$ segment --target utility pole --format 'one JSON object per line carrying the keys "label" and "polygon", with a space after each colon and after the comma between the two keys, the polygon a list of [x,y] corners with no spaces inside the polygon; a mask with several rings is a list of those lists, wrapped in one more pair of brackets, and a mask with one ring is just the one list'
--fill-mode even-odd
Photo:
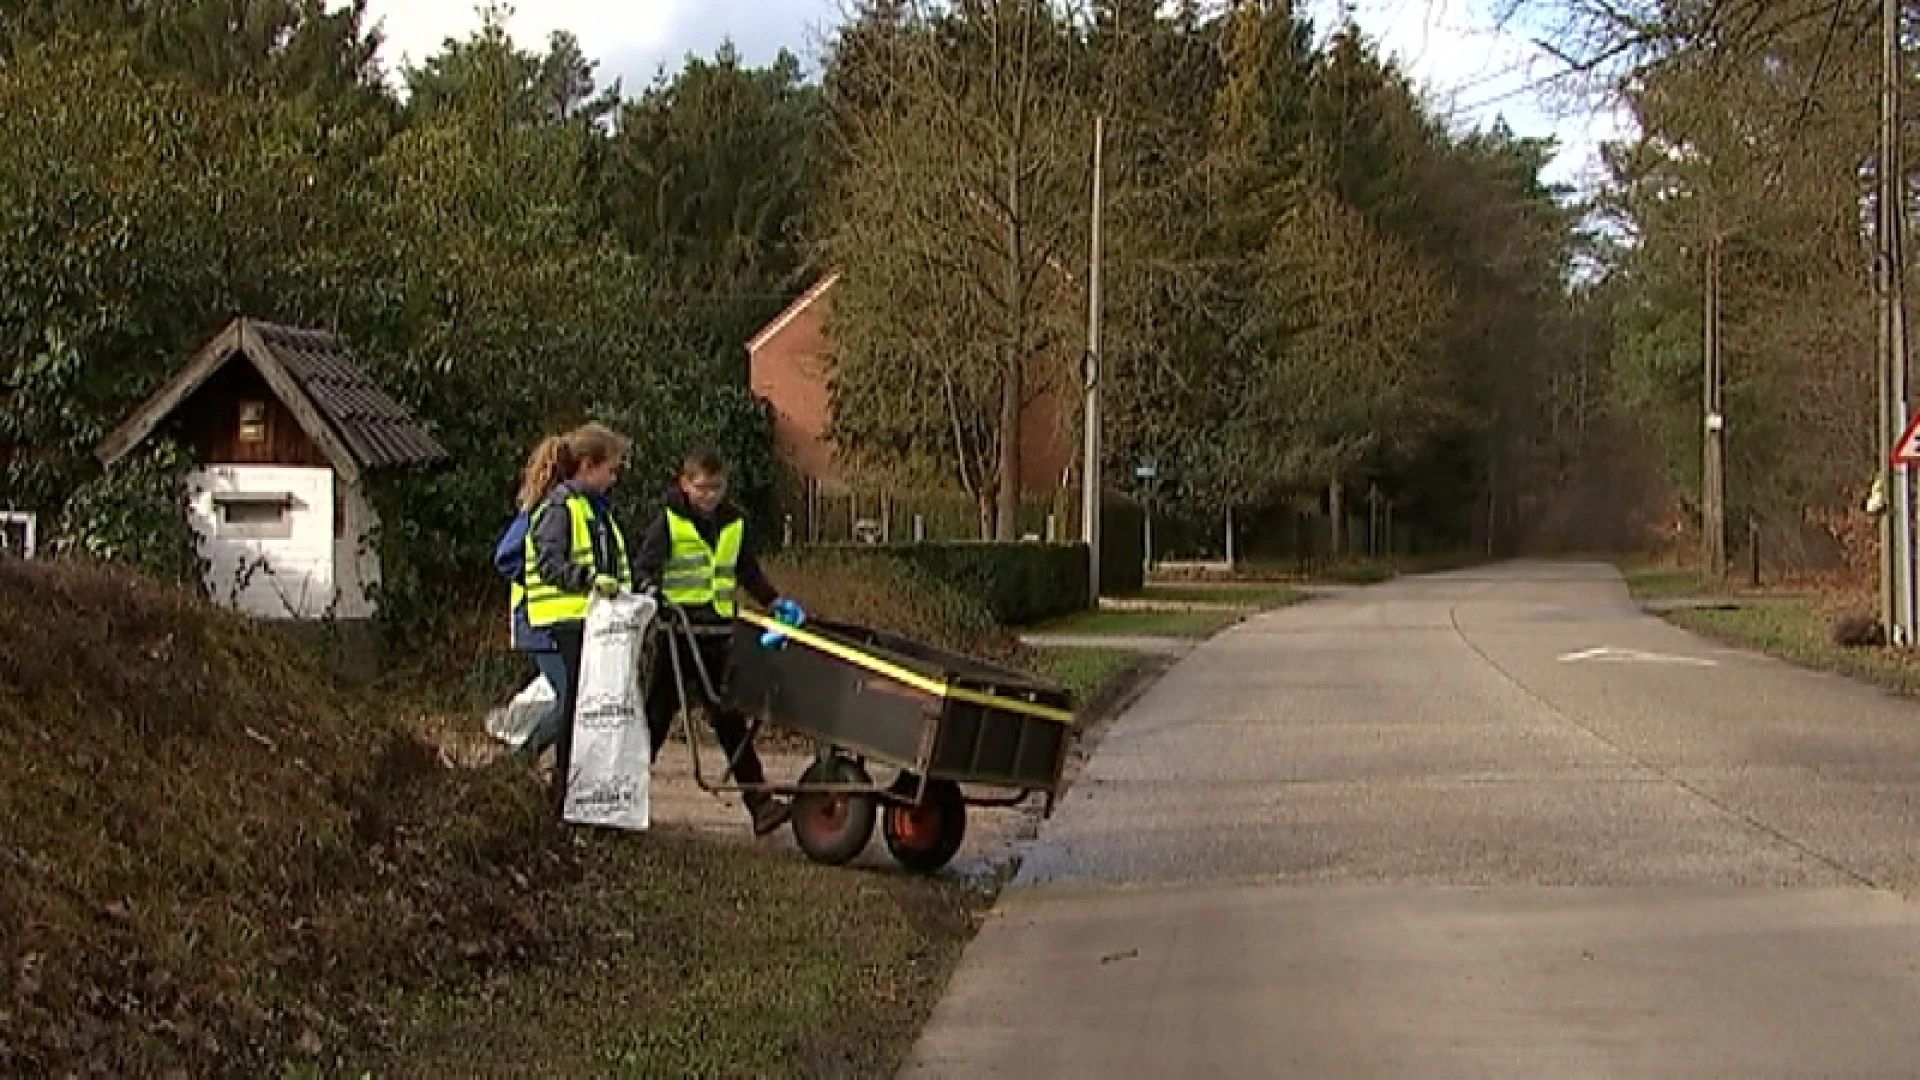
{"label": "utility pole", "polygon": [[1906,429],[1909,409],[1906,330],[1904,320],[1904,188],[1900,147],[1900,84],[1903,74],[1899,0],[1882,0],[1883,69],[1882,74],[1880,149],[1878,167],[1878,275],[1881,358],[1881,470],[1891,497],[1882,526],[1883,618],[1889,642],[1903,646],[1914,644],[1915,615],[1912,481],[1906,467],[1891,465],[1892,444]]}
{"label": "utility pole", "polygon": [[1094,122],[1090,256],[1088,287],[1088,322],[1083,421],[1084,433],[1084,458],[1082,466],[1082,538],[1089,550],[1089,601],[1097,606],[1101,592],[1101,546],[1100,542],[1101,480],[1101,433],[1099,399],[1101,372],[1102,167],[1104,132],[1104,117],[1097,113]]}
{"label": "utility pole", "polygon": [[1151,499],[1144,508],[1143,519],[1143,574],[1151,576],[1154,564],[1153,527],[1153,507]]}
{"label": "utility pole", "polygon": [[1150,575],[1154,564],[1153,527],[1153,515],[1159,484],[1158,457],[1149,457],[1135,465],[1135,477],[1138,482],[1143,512],[1143,574]]}
{"label": "utility pole", "polygon": [[1708,579],[1717,583],[1725,578],[1727,570],[1726,535],[1725,422],[1722,391],[1724,383],[1721,358],[1720,311],[1722,238],[1716,227],[1709,235],[1705,251],[1703,399],[1704,426],[1702,488],[1702,521],[1703,561]]}

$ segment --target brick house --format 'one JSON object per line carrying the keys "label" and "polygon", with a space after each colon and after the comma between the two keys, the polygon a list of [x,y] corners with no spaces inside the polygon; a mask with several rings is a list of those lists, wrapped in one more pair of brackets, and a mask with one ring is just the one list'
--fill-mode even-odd
{"label": "brick house", "polygon": [[[830,417],[831,344],[824,329],[840,272],[826,274],[762,329],[747,344],[751,391],[771,404],[775,458],[801,482],[822,492],[843,492],[850,486],[827,433]],[[1028,496],[1051,496],[1074,482],[1069,470],[1079,461],[1074,429],[1079,407],[1073,386],[1054,386],[1034,396],[1022,413],[1021,484]]]}

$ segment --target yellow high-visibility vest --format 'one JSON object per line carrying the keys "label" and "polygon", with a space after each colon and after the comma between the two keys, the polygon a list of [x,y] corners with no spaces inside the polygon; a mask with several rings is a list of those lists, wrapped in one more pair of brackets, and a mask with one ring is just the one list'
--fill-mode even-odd
{"label": "yellow high-visibility vest", "polygon": [[661,584],[663,594],[669,601],[682,607],[710,606],[719,615],[730,618],[736,613],[736,573],[744,537],[744,521],[736,520],[721,528],[717,546],[710,547],[691,520],[670,509],[666,513],[671,545]]}
{"label": "yellow high-visibility vest", "polygon": [[[535,538],[541,516],[553,506],[549,501],[534,511],[526,536],[525,591],[529,624],[538,628],[585,619],[590,597],[589,593],[570,593],[542,579],[538,571]],[[571,524],[570,563],[591,569],[595,567],[591,524],[597,516],[591,502],[584,495],[570,494],[565,501]],[[632,588],[631,567],[624,536],[610,516],[606,523],[614,538],[618,563],[615,573],[625,588]]]}

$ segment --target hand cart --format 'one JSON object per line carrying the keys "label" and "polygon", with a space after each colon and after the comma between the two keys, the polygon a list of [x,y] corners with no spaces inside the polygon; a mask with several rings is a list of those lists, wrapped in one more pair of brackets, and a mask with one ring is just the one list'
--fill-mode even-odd
{"label": "hand cart", "polygon": [[[768,721],[813,741],[817,756],[794,783],[743,784],[734,780],[732,760],[720,780],[710,783],[702,772],[696,730],[703,725],[687,724],[696,782],[707,792],[760,792],[793,797],[791,828],[798,846],[811,860],[832,865],[846,864],[866,849],[877,822],[893,859],[910,870],[933,873],[948,864],[964,841],[968,806],[1006,808],[1044,794],[1043,815],[1051,815],[1077,728],[1072,695],[1057,684],[878,630],[825,620],[794,628],[743,610],[729,629],[696,627],[683,609],[662,601],[661,634],[694,637],[715,632],[730,633],[731,676],[718,695],[696,647],[684,649],[711,700],[723,700],[749,718],[748,745]],[[681,649],[666,648],[684,715],[688,710]],[[895,772],[885,786],[871,778],[869,763]],[[768,629],[785,635],[775,647],[760,643]]]}

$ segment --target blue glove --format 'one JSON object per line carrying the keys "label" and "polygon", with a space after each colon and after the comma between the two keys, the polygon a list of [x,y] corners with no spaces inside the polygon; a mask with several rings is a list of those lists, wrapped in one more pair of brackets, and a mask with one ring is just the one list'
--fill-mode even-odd
{"label": "blue glove", "polygon": [[[798,603],[790,599],[783,597],[776,600],[771,607],[772,614],[777,622],[790,626],[798,626],[805,622],[805,612]],[[760,643],[764,648],[784,647],[786,635],[777,629],[768,629],[761,634]]]}
{"label": "blue glove", "polygon": [[772,613],[777,620],[791,626],[801,626],[805,620],[805,613],[799,603],[791,599],[783,597],[776,600],[772,606]]}

